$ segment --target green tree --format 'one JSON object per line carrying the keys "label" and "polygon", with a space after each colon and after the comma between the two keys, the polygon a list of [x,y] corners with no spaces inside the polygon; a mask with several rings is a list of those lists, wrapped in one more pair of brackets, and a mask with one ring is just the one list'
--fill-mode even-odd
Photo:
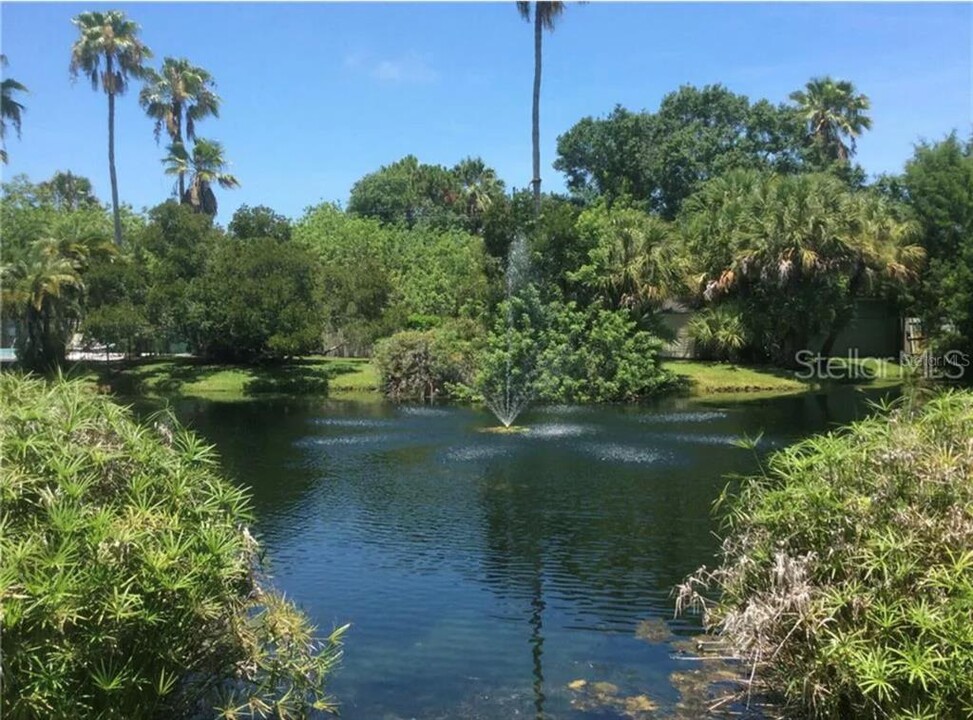
{"label": "green tree", "polygon": [[282,244],[272,238],[253,239],[244,244],[223,237],[211,248],[204,271],[192,283],[190,293],[192,301],[187,333],[201,355],[218,360],[244,362],[292,357],[318,349],[322,339],[324,299],[319,266],[307,249],[297,244]]}
{"label": "green tree", "polygon": [[[196,140],[195,124],[208,116],[219,117],[220,98],[215,92],[215,85],[211,74],[203,68],[192,65],[188,59],[165,57],[159,72],[149,69],[146,73],[146,83],[140,93],[139,101],[147,115],[155,121],[155,135],[157,143],[164,127],[173,145],[185,146],[187,140]],[[178,197],[182,198],[185,193],[185,173],[180,173],[178,179]]]}
{"label": "green tree", "polygon": [[72,47],[70,69],[73,78],[81,74],[89,78],[95,91],[100,87],[108,96],[108,152],[112,199],[115,244],[120,246],[122,242],[122,231],[115,160],[115,97],[126,92],[129,77],[140,78],[145,75],[144,61],[152,57],[151,50],[138,38],[139,26],[127,18],[122,11],[111,10],[104,12],[83,12],[72,20],[81,35]]}
{"label": "green tree", "polygon": [[112,350],[130,355],[144,348],[152,337],[154,329],[148,318],[148,296],[150,279],[147,274],[146,257],[143,252],[135,254],[119,254],[94,258],[84,275],[86,290],[85,310],[81,328],[86,345],[98,344],[103,345],[107,356]]}
{"label": "green tree", "polygon": [[534,73],[532,99],[532,188],[534,199],[534,215],[539,215],[541,211],[540,143],[540,100],[542,65],[543,30],[553,31],[559,17],[565,9],[565,3],[557,1],[546,0],[538,2],[517,1],[518,12],[525,21],[533,22],[534,36]]}
{"label": "green tree", "polygon": [[191,312],[190,286],[195,278],[203,271],[207,255],[219,236],[210,216],[194,212],[189,206],[170,200],[150,210],[148,214],[149,221],[142,234],[133,259],[147,276],[148,282],[145,299],[146,313],[159,346],[165,351],[170,344],[186,341],[188,331],[187,322]]}
{"label": "green tree", "polygon": [[14,264],[4,266],[2,270],[3,300],[6,312],[15,320],[17,332],[15,346],[17,357],[26,369],[41,372],[50,372],[64,365],[69,342],[80,318],[84,286],[77,260],[62,253],[58,243],[53,240],[39,240],[32,245],[27,255]]}
{"label": "green tree", "polygon": [[248,239],[270,237],[282,242],[290,240],[292,232],[291,223],[287,218],[275,212],[267,206],[260,206],[250,207],[244,204],[234,214],[227,228],[230,235],[239,239]]}
{"label": "green tree", "polygon": [[433,402],[437,399],[447,397],[459,387],[469,382],[473,372],[473,342],[461,331],[467,328],[448,326],[422,331],[411,330],[399,332],[378,342],[375,348],[375,362],[380,374],[383,392],[387,397],[395,401]]}
{"label": "green tree", "polygon": [[175,143],[168,146],[168,154],[164,161],[166,174],[179,176],[190,175],[189,186],[180,197],[181,202],[189,206],[196,212],[215,217],[218,210],[218,204],[212,186],[216,184],[225,189],[239,188],[240,183],[235,176],[227,172],[228,162],[225,158],[222,145],[216,141],[197,138],[190,155],[182,144]]}
{"label": "green tree", "polygon": [[504,182],[498,178],[494,169],[486,165],[481,158],[468,157],[464,159],[450,171],[457,178],[468,230],[478,234],[482,233],[484,214],[497,202],[502,201],[504,194]]}
{"label": "green tree", "polygon": [[571,279],[592,288],[612,309],[629,309],[637,321],[660,306],[663,300],[685,294],[683,261],[675,233],[668,222],[622,202],[609,206],[605,199],[580,214],[577,222],[579,234],[591,248],[586,263],[571,274]]}
{"label": "green tree", "polygon": [[639,329],[626,310],[607,310],[598,301],[582,307],[573,301],[565,302],[557,298],[544,303],[535,285],[529,285],[499,304],[494,315],[489,334],[477,360],[476,388],[499,415],[508,414],[532,399],[547,402],[598,402],[631,401],[651,396],[670,385],[672,377],[658,365],[658,353],[662,343],[650,333]]}
{"label": "green tree", "polygon": [[51,202],[58,211],[71,211],[98,206],[99,202],[94,193],[92,183],[88,178],[74,174],[69,171],[57,171],[50,179],[39,184],[37,188],[39,196]]}
{"label": "green tree", "polygon": [[829,351],[835,335],[851,318],[855,297],[881,279],[896,287],[913,280],[922,260],[922,250],[913,243],[915,230],[889,202],[872,194],[853,192],[839,179],[830,174],[779,176],[738,170],[706,184],[683,208],[682,231],[700,299],[708,303],[736,300],[746,306],[745,316],[756,355],[786,365],[795,363],[795,352],[806,349],[813,338],[825,334],[824,349]]}
{"label": "green tree", "polygon": [[755,169],[791,173],[803,167],[803,131],[792,108],[776,106],[765,100],[754,102],[717,84],[700,88],[686,85],[664,96],[657,112],[634,113],[618,106],[604,119],[584,118],[558,139],[558,158],[553,166],[566,173],[571,191],[587,201],[600,194],[612,199],[626,195],[668,219],[674,218],[684,200],[710,179],[735,169]]}
{"label": "green tree", "polygon": [[455,317],[476,317],[483,311],[487,300],[486,257],[483,240],[457,229],[442,230],[426,226],[409,229],[402,225],[389,226],[377,220],[344,213],[332,205],[325,204],[311,209],[294,227],[294,241],[310,249],[321,263],[327,298],[326,328],[331,338],[329,345],[345,346],[354,352],[367,352],[376,339],[410,327],[429,327]]}
{"label": "green tree", "polygon": [[[0,84],[0,143],[5,143],[6,131],[8,122],[15,128],[19,139],[21,133],[22,123],[22,115],[25,111],[25,106],[15,99],[15,93],[24,93],[29,92],[24,85],[12,78],[4,78]],[[0,147],[0,162],[7,164],[8,158],[5,147]],[[6,55],[0,54],[0,70],[8,65]]]}
{"label": "green tree", "polygon": [[914,307],[920,317],[932,348],[941,352],[960,349],[973,356],[973,136],[963,141],[954,133],[935,143],[923,143],[917,146],[913,156],[907,163],[901,181],[906,198],[922,228],[921,241],[927,255],[927,265],[915,294]]}
{"label": "green tree", "polygon": [[807,135],[817,156],[825,163],[834,162],[847,163],[856,151],[856,140],[866,130],[871,129],[871,118],[866,114],[870,107],[870,101],[866,95],[858,93],[851,82],[824,77],[811,79],[802,90],[793,92],[790,97],[806,127]]}
{"label": "green tree", "polygon": [[387,224],[402,224],[410,228],[419,225],[432,225],[438,227],[450,227],[462,224],[463,205],[460,201],[460,187],[456,176],[445,167],[420,163],[414,155],[408,155],[400,160],[366,175],[356,182],[352,188],[347,211],[358,216],[375,218]]}

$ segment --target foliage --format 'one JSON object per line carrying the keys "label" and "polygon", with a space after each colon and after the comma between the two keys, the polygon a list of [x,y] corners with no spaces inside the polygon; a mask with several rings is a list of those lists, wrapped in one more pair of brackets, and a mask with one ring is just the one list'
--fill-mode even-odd
{"label": "foliage", "polygon": [[685,293],[685,264],[670,224],[656,216],[650,216],[622,199],[610,206],[603,199],[583,212],[577,220],[578,232],[584,244],[590,247],[586,263],[569,275],[571,279],[594,290],[608,307],[629,309],[638,320],[647,312],[658,308],[664,299]]}
{"label": "foliage", "polygon": [[[0,84],[0,141],[4,146],[0,148],[0,162],[7,164],[8,158],[5,147],[6,131],[8,122],[13,126],[19,138],[21,133],[22,125],[22,116],[25,111],[25,106],[14,97],[15,93],[28,93],[27,87],[13,78],[5,77]],[[0,53],[0,68],[5,68],[7,64],[7,56]]]}
{"label": "foliage", "polygon": [[962,141],[954,133],[938,143],[918,145],[901,179],[908,200],[922,228],[921,242],[926,251],[928,262],[915,295],[915,305],[933,349],[943,353],[954,348],[973,355],[973,138]]}
{"label": "foliage", "polygon": [[871,129],[871,119],[866,113],[871,106],[867,96],[858,93],[851,82],[824,77],[810,79],[803,90],[792,92],[790,98],[796,105],[798,114],[806,126],[807,135],[812,151],[812,156],[820,168],[832,162],[846,162],[856,153],[856,139],[866,130]]}
{"label": "foliage", "polygon": [[583,197],[605,195],[611,198],[628,195],[666,218],[673,218],[685,200],[707,180],[733,169],[770,169],[782,172],[797,171],[802,165],[803,132],[792,109],[763,100],[751,104],[747,97],[733,93],[719,84],[698,88],[687,85],[665,96],[656,113],[634,113],[619,106],[604,119],[584,118],[558,139],[558,157],[554,166],[567,175],[569,188]]}
{"label": "foliage", "polygon": [[410,228],[420,224],[447,227],[459,222],[458,191],[454,176],[443,166],[422,164],[413,154],[365,176],[356,182],[352,188],[347,212],[364,217],[375,218],[387,224],[403,224]]}
{"label": "foliage", "polygon": [[152,209],[148,215],[149,220],[136,251],[136,260],[148,277],[148,286],[145,302],[146,314],[155,331],[158,340],[165,349],[170,343],[184,340],[190,331],[187,323],[190,316],[190,285],[203,271],[206,255],[219,236],[213,228],[212,219],[207,215],[195,213],[188,207],[169,200]]}
{"label": "foliage", "polygon": [[319,267],[314,258],[305,248],[290,244],[282,244],[271,238],[255,239],[245,243],[224,238],[216,242],[207,258],[203,272],[192,284],[188,335],[199,352],[206,358],[244,362],[267,359],[279,359],[306,353],[320,347],[323,315],[323,291]]}
{"label": "foliage", "polygon": [[49,372],[64,364],[69,340],[80,316],[84,286],[77,261],[63,254],[55,241],[36,241],[25,258],[14,264],[4,266],[2,271],[3,303],[7,316],[14,319],[17,329],[15,350],[18,360],[26,369],[41,372]]}
{"label": "foliage", "polygon": [[120,246],[123,240],[114,147],[116,97],[126,92],[129,78],[145,77],[146,69],[143,63],[152,56],[152,52],[139,38],[139,26],[116,9],[103,12],[82,12],[72,20],[80,35],[73,45],[71,51],[70,72],[73,79],[82,74],[89,79],[93,90],[103,89],[108,99],[108,154],[112,199],[112,206],[115,244]]}
{"label": "foliage", "polygon": [[198,213],[202,213],[214,217],[218,210],[218,204],[212,188],[215,184],[225,189],[239,188],[240,183],[235,176],[227,172],[228,162],[225,158],[221,142],[200,138],[196,138],[191,154],[181,142],[176,141],[168,146],[168,153],[164,160],[166,174],[179,176],[181,182],[185,174],[190,176],[189,185],[180,196],[180,200]]}
{"label": "foliage", "polygon": [[441,231],[430,228],[387,227],[375,220],[346,214],[326,204],[311,209],[294,228],[294,240],[307,248],[320,260],[327,299],[325,325],[339,338],[338,342],[366,351],[376,339],[406,328],[410,319],[420,315],[442,318],[473,317],[481,314],[486,297],[485,255],[482,240],[458,230]]}
{"label": "foliage", "polygon": [[855,297],[867,289],[876,292],[884,286],[899,287],[914,278],[922,262],[923,249],[913,243],[915,225],[902,219],[899,209],[876,193],[854,192],[831,174],[771,175],[745,171],[737,171],[711,181],[686,204],[681,220],[686,249],[697,271],[697,295],[708,304],[734,298],[742,306],[752,344],[751,351],[756,359],[770,359],[782,365],[793,364],[796,351],[807,349],[812,338],[826,334],[821,353],[827,355],[838,331],[851,320]]}
{"label": "foliage", "polygon": [[[952,392],[931,399],[923,406],[908,399],[889,411],[841,430],[808,440],[774,454],[761,475],[744,479],[737,489],[722,499],[726,530],[720,566],[711,572],[701,568],[681,589],[680,604],[703,603],[706,625],[720,632],[724,641],[753,665],[757,689],[779,697],[791,712],[822,718],[962,718],[973,714],[973,529],[973,445],[973,394]],[[721,598],[712,604],[699,593],[716,590]]]}
{"label": "foliage", "polygon": [[399,332],[379,342],[375,349],[375,360],[381,379],[381,385],[385,395],[394,401],[412,401],[431,402],[451,395],[459,385],[469,383],[473,370],[473,340],[470,336],[471,328],[452,324],[441,328],[423,331],[405,331]]}
{"label": "foliage", "polygon": [[[220,97],[215,93],[215,83],[210,73],[204,69],[193,65],[185,58],[178,59],[165,57],[159,72],[148,68],[145,74],[145,84],[140,92],[139,101],[144,111],[154,122],[155,139],[157,144],[164,127],[173,146],[184,150],[187,140],[196,141],[195,124],[208,116],[219,116]],[[178,173],[178,197],[183,198],[186,192],[184,171]]]}
{"label": "foliage", "polygon": [[86,208],[94,208],[101,205],[94,193],[91,181],[86,177],[75,175],[69,171],[65,172],[57,171],[48,181],[37,184],[37,194],[45,202],[49,202],[59,211],[74,211]]}
{"label": "foliage", "polygon": [[[61,238],[111,235],[112,220],[106,209],[94,201],[90,202],[84,187],[90,187],[90,182],[69,172],[57,172],[50,180],[37,184],[32,183],[22,174],[2,184],[2,197],[0,201],[0,224],[3,230],[3,254],[5,263],[13,263],[25,256],[34,242],[44,238]],[[141,220],[123,208],[122,221],[128,234],[135,234],[140,230]]]}
{"label": "foliage", "polygon": [[726,360],[732,361],[738,359],[742,350],[750,344],[750,338],[746,320],[740,308],[730,303],[705,308],[694,314],[688,325],[689,336],[693,341],[697,356],[707,359]]}
{"label": "foliage", "polygon": [[0,537],[0,597],[3,603],[4,674],[3,715],[10,718],[71,717],[75,718],[262,717],[299,718],[311,707],[334,708],[324,693],[324,680],[340,657],[341,628],[322,640],[297,608],[266,584],[258,571],[258,545],[247,529],[251,515],[246,495],[219,476],[214,451],[166,416],[140,428],[126,410],[77,381],[48,384],[6,373],[0,375],[0,440],[5,465],[0,479],[3,533]]}
{"label": "foliage", "polygon": [[229,234],[239,239],[270,238],[283,242],[290,240],[292,231],[291,224],[287,218],[275,212],[270,208],[264,205],[252,207],[243,204],[234,214],[227,227]]}
{"label": "foliage", "polygon": [[218,117],[220,100],[215,91],[215,83],[210,73],[203,68],[192,65],[186,58],[165,57],[159,71],[148,69],[145,74],[145,84],[140,92],[139,101],[146,114],[154,120],[154,130],[157,143],[164,128],[172,143],[196,139],[195,123],[209,116]]}
{"label": "foliage", "polygon": [[463,160],[452,168],[421,163],[414,155],[408,155],[400,160],[363,177],[353,185],[347,212],[363,217],[373,218],[389,225],[403,225],[409,228],[420,226],[442,229],[457,228],[479,234],[482,229],[484,213],[494,204],[503,200],[504,188],[495,171],[478,158],[470,157]]}
{"label": "foliage", "polygon": [[663,343],[648,332],[639,330],[627,311],[603,309],[597,302],[582,309],[573,301],[553,300],[543,304],[535,288],[529,287],[500,304],[485,346],[477,362],[476,388],[487,398],[505,392],[508,385],[524,388],[536,399],[543,402],[605,402],[638,400],[658,393],[672,382],[672,375],[660,368],[657,355]]}

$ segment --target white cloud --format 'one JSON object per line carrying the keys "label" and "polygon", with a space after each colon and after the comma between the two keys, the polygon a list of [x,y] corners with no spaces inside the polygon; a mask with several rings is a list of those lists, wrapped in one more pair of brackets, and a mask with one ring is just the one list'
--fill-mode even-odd
{"label": "white cloud", "polygon": [[439,78],[439,74],[432,66],[427,57],[414,52],[395,58],[376,58],[357,51],[346,56],[344,60],[345,67],[356,72],[362,72],[383,83],[399,83],[426,84],[436,82]]}

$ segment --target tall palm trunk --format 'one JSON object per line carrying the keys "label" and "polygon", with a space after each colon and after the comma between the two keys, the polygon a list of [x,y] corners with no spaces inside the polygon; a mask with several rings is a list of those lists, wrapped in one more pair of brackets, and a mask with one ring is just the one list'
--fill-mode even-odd
{"label": "tall palm trunk", "polygon": [[[183,113],[182,104],[178,102],[174,104],[174,111],[176,131],[174,140],[181,146],[185,148],[182,133],[182,117]],[[179,197],[181,202],[185,194],[185,173],[179,172],[178,179]]]}
{"label": "tall palm trunk", "polygon": [[112,57],[109,53],[106,57],[106,76],[109,82],[108,89],[108,150],[114,229],[114,238],[116,246],[121,246],[122,238],[115,160],[114,141],[115,99],[113,64]]}
{"label": "tall palm trunk", "polygon": [[533,93],[532,122],[532,150],[533,172],[532,186],[534,197],[534,212],[535,218],[540,216],[541,202],[540,149],[540,120],[539,111],[542,65],[542,38],[543,34],[542,15],[539,8],[535,4],[534,15],[534,47],[535,55]]}

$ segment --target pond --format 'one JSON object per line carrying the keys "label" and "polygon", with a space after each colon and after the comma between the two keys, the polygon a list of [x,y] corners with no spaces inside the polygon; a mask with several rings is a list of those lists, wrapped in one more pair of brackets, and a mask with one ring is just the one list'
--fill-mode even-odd
{"label": "pond", "polygon": [[[710,562],[717,545],[710,509],[728,473],[754,472],[757,459],[732,441],[763,431],[765,450],[867,414],[867,395],[845,386],[827,393],[716,405],[670,399],[650,406],[533,408],[520,419],[526,433],[504,435],[482,432],[495,423],[487,413],[468,408],[404,407],[347,401],[262,401],[239,404],[184,400],[174,403],[177,415],[217,446],[230,476],[250,489],[274,581],[324,629],[351,622],[343,665],[330,685],[347,720],[396,720],[402,718],[590,718],[641,717],[638,704],[625,706],[618,698],[646,695],[664,716],[675,712],[681,692],[670,676],[691,664],[674,657],[673,641],[699,631],[692,621],[672,621],[671,588],[698,565]],[[580,680],[613,684],[611,703],[587,702],[567,684]]]}

